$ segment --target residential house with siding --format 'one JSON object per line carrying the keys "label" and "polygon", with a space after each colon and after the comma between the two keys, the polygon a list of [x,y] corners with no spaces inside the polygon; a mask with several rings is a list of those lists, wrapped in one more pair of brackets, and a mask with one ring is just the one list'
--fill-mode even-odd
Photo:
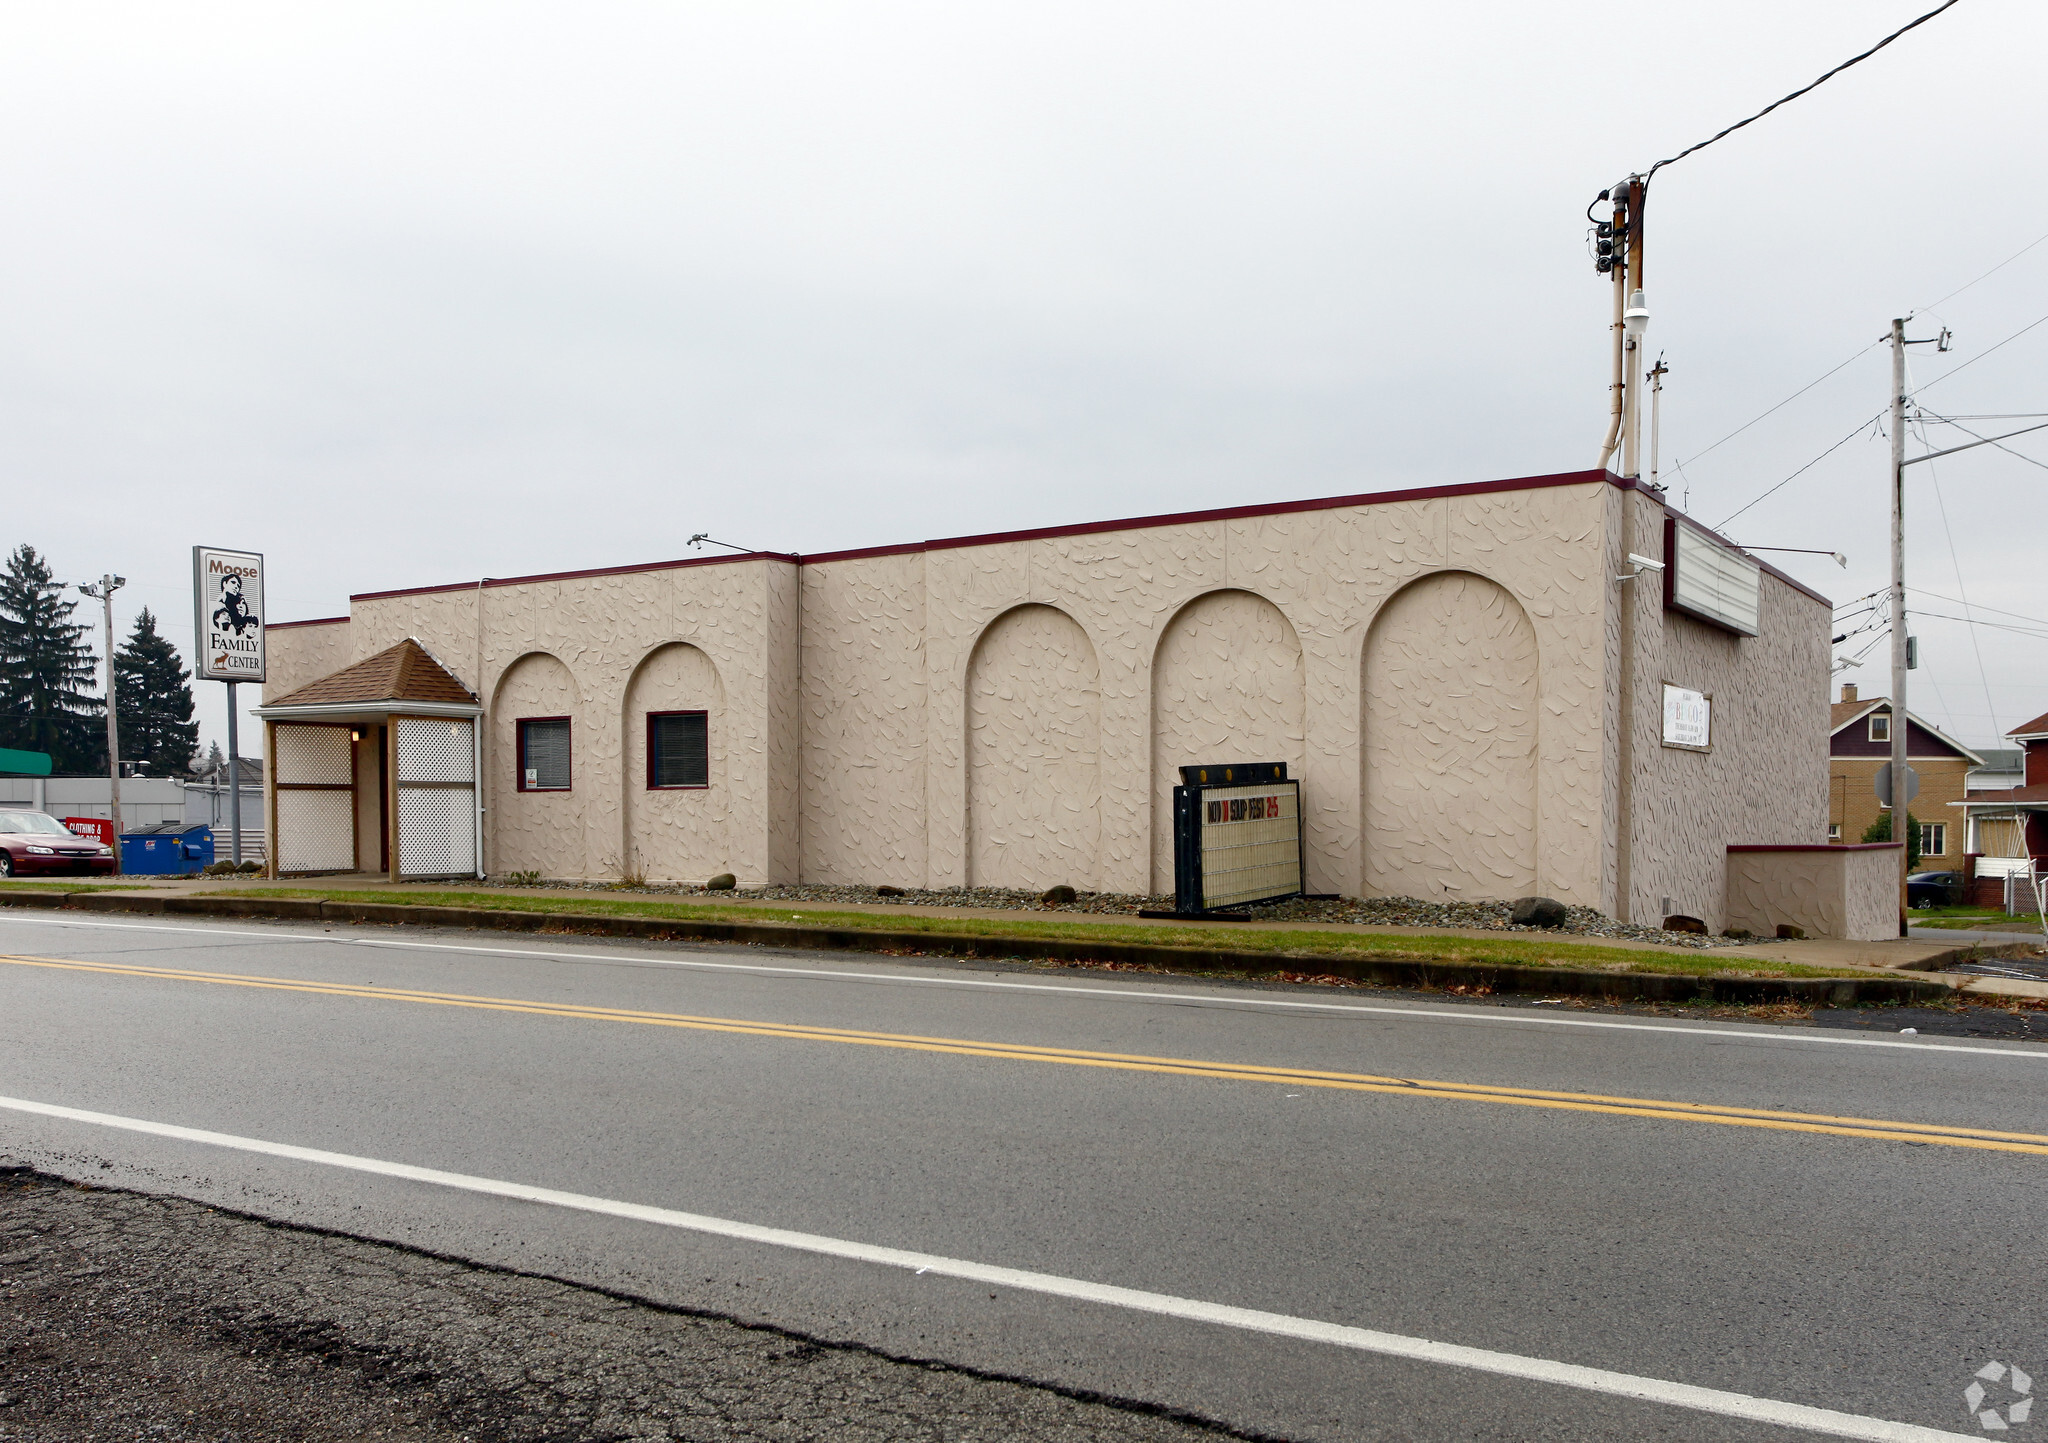
{"label": "residential house with siding", "polygon": [[[1967,817],[1971,850],[1987,858],[2016,860],[2048,858],[2048,713],[2013,728],[2006,736],[2020,744],[2017,753],[1986,752],[1986,758],[2016,756],[2017,783],[2001,787],[1975,786],[1958,810]],[[1996,774],[1980,773],[1977,778],[1987,782]]]}
{"label": "residential house with siding", "polygon": [[[1856,685],[1846,683],[1831,711],[1828,841],[1855,844],[1889,810],[1877,799],[1877,775],[1890,763],[1894,712],[1888,698],[1859,698]],[[1908,711],[1908,763],[1919,776],[1920,791],[1908,810],[1921,823],[1921,866],[1927,870],[1962,869],[1967,839],[1961,818],[1971,772],[1983,766],[1985,758]]]}

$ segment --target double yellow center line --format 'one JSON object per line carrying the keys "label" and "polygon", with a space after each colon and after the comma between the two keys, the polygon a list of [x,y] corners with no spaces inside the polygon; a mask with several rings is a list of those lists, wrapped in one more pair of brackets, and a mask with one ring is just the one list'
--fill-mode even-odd
{"label": "double yellow center line", "polygon": [[382,1001],[457,1007],[570,1019],[658,1026],[1028,1062],[1507,1105],[2041,1155],[2048,1156],[2048,1135],[1673,1101],[1093,1051],[482,996],[388,987],[0,954],[0,963],[155,980],[201,983]]}

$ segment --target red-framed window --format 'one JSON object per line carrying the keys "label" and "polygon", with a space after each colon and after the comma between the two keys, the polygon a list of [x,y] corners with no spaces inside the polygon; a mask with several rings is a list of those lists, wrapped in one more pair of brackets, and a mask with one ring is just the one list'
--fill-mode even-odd
{"label": "red-framed window", "polygon": [[517,721],[517,789],[522,792],[565,792],[571,789],[572,772],[571,751],[571,719],[567,716],[522,718]]}
{"label": "red-framed window", "polygon": [[647,788],[651,790],[706,789],[709,784],[708,751],[708,712],[700,710],[647,713]]}

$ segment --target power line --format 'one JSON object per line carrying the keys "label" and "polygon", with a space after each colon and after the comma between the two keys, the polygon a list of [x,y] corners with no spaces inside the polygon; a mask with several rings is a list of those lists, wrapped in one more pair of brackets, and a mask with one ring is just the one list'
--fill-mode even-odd
{"label": "power line", "polygon": [[[2016,451],[2002,444],[2000,440],[1983,437],[1953,418],[1946,418],[1930,412],[1934,419],[1945,424],[1953,425],[1980,442],[1993,445],[1997,449],[2007,454],[2047,470],[2048,463]],[[1923,444],[1927,444],[1923,431],[1922,438]]]}
{"label": "power line", "polygon": [[1858,350],[1844,361],[1763,412],[1684,461],[1674,462],[1674,469],[1682,471],[1685,466],[1697,461],[1720,446],[1825,381],[1860,358],[1867,351],[1883,344],[1885,339],[1881,338]]}
{"label": "power line", "polygon": [[1918,388],[1915,394],[1938,385],[2040,325],[2048,321],[2048,314],[2040,318],[2008,336],[1985,351],[1958,365],[1924,386]]}
{"label": "power line", "polygon": [[[1966,617],[1972,609],[1967,599],[1967,588],[1954,543],[1953,535],[1935,465],[1930,460],[1927,464],[1930,483],[1935,494],[1953,567]],[[1987,672],[1984,665],[1978,633],[1973,627],[1969,634],[1984,696],[1995,728],[1997,724],[1996,709],[1991,697]],[[1924,420],[1916,420],[1916,426],[1923,446],[1928,446]]]}
{"label": "power line", "polygon": [[1918,309],[1930,312],[1936,307],[1955,297],[2008,265],[2044,242],[2048,242],[2048,234],[2044,234],[1986,272],[1934,302]]}
{"label": "power line", "polygon": [[1882,410],[1858,424],[1856,428],[1808,462],[1720,522],[1714,529],[1723,530],[1735,519],[1776,492],[1847,443],[1863,433],[1871,424],[1886,414]]}
{"label": "power line", "polygon": [[1919,616],[1960,622],[1973,626],[1988,627],[2037,638],[2048,639],[2048,629],[2023,627],[2003,623],[1933,612],[1923,610],[1914,613]]}
{"label": "power line", "polygon": [[[1723,529],[1733,520],[1780,489],[1791,481],[1862,432],[1865,426],[1883,416],[1884,412],[1880,411],[1812,460],[1729,516],[1716,526],[1717,530]],[[1915,398],[1926,389],[1930,389],[2015,340],[2044,323],[2048,323],[2048,315],[2044,315],[2008,336],[1985,351],[1955,367],[1941,376],[1923,386],[1916,388],[1913,393]],[[2009,449],[1995,441],[1989,443],[2008,453],[2033,464],[2048,466],[2048,464]],[[1965,427],[1957,426],[1968,434],[1977,435]],[[1939,418],[1948,421],[1953,424],[1952,418]],[[1986,439],[1978,436],[1979,441]]]}
{"label": "power line", "polygon": [[2038,618],[1993,607],[1968,602],[1960,598],[1953,598],[1916,586],[1909,586],[1908,590],[1946,602],[1963,605],[1970,609],[1982,610],[2047,627],[2048,619]]}
{"label": "power line", "polygon": [[1659,169],[1708,146],[1763,117],[1785,104],[1804,96],[1834,76],[1870,57],[1909,31],[1925,23],[1953,6],[1959,0],[1945,0],[1942,4],[1888,35],[1865,51],[1841,63],[1804,87],[1774,101],[1755,114],[1676,154],[1652,165],[1642,178],[1646,184]]}

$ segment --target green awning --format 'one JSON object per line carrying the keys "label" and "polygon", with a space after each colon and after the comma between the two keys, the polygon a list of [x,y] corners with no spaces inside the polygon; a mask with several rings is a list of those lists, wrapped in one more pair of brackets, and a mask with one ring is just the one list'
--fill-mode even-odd
{"label": "green awning", "polygon": [[0,748],[0,774],[36,776],[49,776],[52,772],[52,758],[46,753]]}

